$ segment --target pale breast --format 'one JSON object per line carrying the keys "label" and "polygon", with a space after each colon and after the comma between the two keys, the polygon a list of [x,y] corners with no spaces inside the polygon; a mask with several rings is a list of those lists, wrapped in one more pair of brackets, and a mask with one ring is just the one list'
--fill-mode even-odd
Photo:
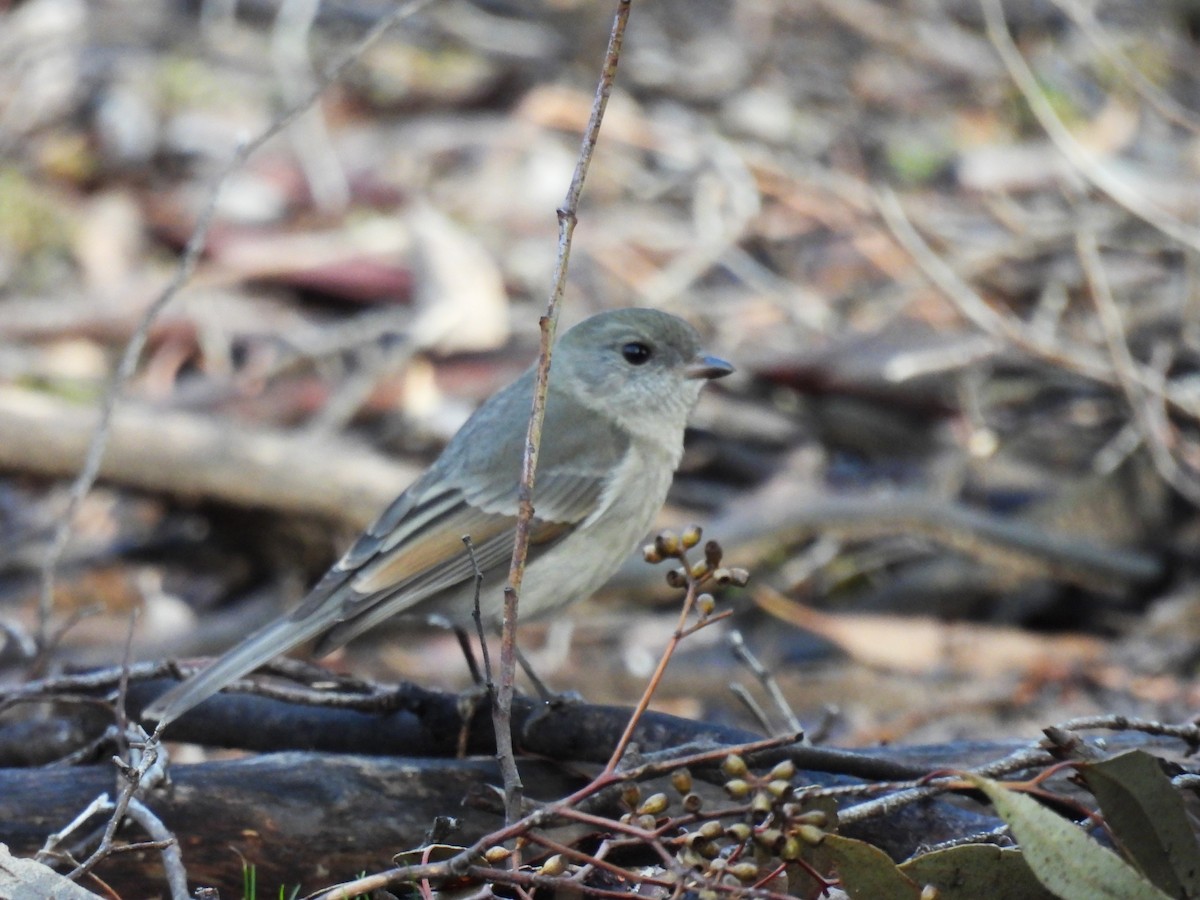
{"label": "pale breast", "polygon": [[[615,573],[649,531],[655,516],[662,506],[672,479],[674,462],[659,446],[647,447],[643,442],[635,442],[607,487],[596,512],[553,549],[527,566],[520,598],[519,615],[522,620],[545,615],[593,593]],[[463,585],[460,589],[441,595],[434,602],[421,605],[420,614],[437,614],[459,625],[470,626],[474,605],[474,585]],[[480,606],[483,617],[495,624],[502,618],[503,590],[508,574],[506,569],[489,574],[480,590]]]}

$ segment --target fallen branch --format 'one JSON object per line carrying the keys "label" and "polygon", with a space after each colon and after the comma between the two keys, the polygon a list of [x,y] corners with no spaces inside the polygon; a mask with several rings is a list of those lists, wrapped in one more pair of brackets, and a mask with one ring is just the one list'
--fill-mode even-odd
{"label": "fallen branch", "polygon": [[[177,498],[213,500],[229,504],[323,517],[357,528],[367,525],[382,507],[415,478],[416,471],[350,441],[328,437],[319,438],[247,426],[196,414],[162,411],[125,402],[114,413],[108,445],[99,470],[100,478],[140,490],[162,492]],[[99,411],[19,388],[0,386],[0,468],[47,477],[69,476],[79,470],[97,422]]]}

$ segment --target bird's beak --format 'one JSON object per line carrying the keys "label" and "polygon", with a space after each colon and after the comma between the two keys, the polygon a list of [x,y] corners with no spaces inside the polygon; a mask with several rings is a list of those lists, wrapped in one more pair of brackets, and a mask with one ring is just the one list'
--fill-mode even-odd
{"label": "bird's beak", "polygon": [[723,377],[735,371],[734,367],[729,362],[713,356],[699,356],[686,366],[684,372],[687,379],[714,379]]}

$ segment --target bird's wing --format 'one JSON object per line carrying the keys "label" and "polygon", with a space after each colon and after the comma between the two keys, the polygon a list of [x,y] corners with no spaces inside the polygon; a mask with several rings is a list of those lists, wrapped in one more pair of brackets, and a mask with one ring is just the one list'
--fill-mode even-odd
{"label": "bird's wing", "polygon": [[[485,576],[508,564],[515,534],[518,480],[525,435],[496,443],[494,433],[513,433],[493,426],[507,415],[527,414],[529,393],[525,377],[492,398],[459,432],[435,465],[386,509],[292,612],[245,640],[197,675],[168,692],[146,709],[146,716],[167,723],[238,678],[304,642],[321,637],[317,652],[328,652],[388,617],[414,610],[422,601],[474,578],[476,563]],[[607,503],[606,490],[613,473],[630,448],[628,436],[616,428],[580,429],[565,405],[552,393],[547,408],[544,433],[557,435],[546,446],[537,475],[534,497],[536,516],[531,525],[529,560],[537,559]],[[476,556],[473,563],[461,539],[470,535]]]}
{"label": "bird's wing", "polygon": [[[442,511],[410,538],[378,553],[349,576],[325,602],[337,604],[335,621],[314,649],[319,656],[329,652],[394,615],[419,611],[422,602],[474,580],[476,569],[486,578],[508,568],[515,537],[516,515],[484,511],[467,500],[455,490],[441,500]],[[550,520],[539,515],[531,521],[527,561],[532,562],[575,530],[595,506],[595,502],[578,504],[579,508],[571,520]],[[572,484],[579,496],[593,495],[596,502],[603,493],[604,484],[596,483],[586,490]],[[471,551],[464,545],[463,537],[471,537]]]}

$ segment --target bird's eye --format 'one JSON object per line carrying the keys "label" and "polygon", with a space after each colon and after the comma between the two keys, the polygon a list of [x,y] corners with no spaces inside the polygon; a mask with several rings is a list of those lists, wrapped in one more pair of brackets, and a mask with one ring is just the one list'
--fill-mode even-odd
{"label": "bird's eye", "polygon": [[633,341],[625,344],[621,347],[621,353],[624,359],[632,365],[639,366],[649,361],[652,355],[652,350],[650,346],[641,342]]}

